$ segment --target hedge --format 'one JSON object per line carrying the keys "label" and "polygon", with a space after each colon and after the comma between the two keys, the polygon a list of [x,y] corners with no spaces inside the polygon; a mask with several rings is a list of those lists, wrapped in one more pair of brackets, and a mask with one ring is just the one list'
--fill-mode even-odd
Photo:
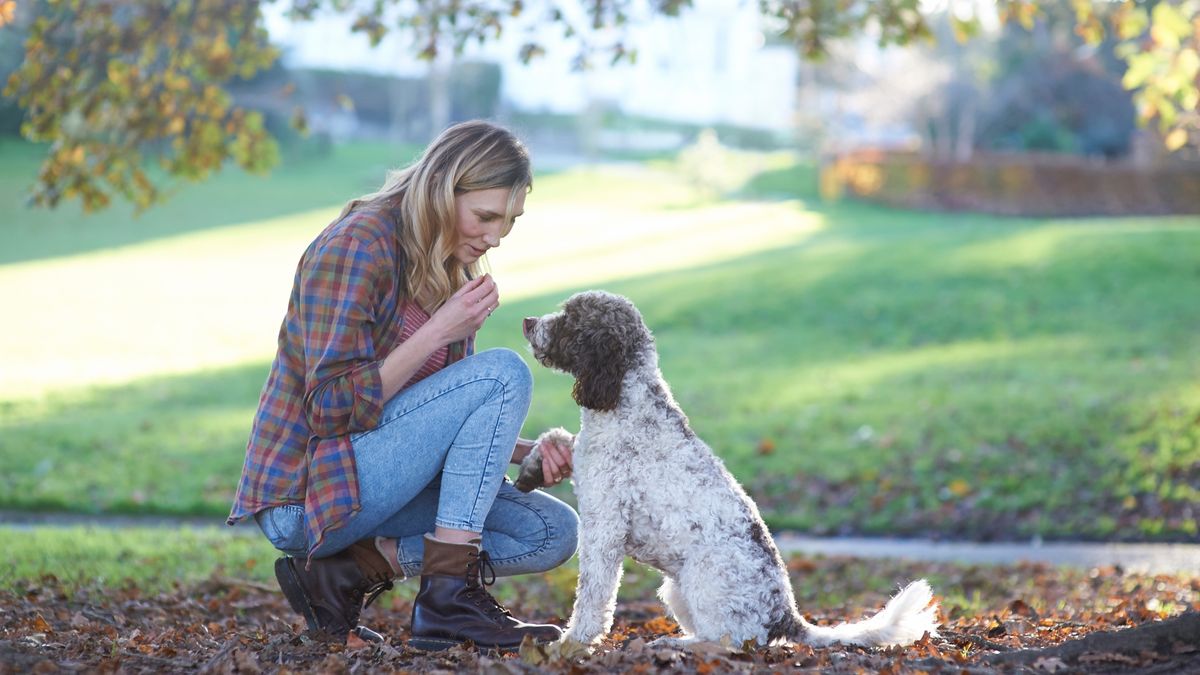
{"label": "hedge", "polygon": [[820,177],[822,196],[835,198],[845,196],[897,207],[931,210],[984,212],[1004,215],[1052,217],[1066,216],[1200,214],[1200,163],[1180,161],[1146,168],[1128,163],[1102,162],[1071,156],[1027,154],[1013,155],[982,155],[965,162],[936,160],[910,152],[862,150],[843,154],[824,163]]}

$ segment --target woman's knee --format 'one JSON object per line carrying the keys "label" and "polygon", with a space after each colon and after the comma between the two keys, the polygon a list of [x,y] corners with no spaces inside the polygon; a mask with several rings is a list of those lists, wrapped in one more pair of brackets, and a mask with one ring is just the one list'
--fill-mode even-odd
{"label": "woman's knee", "polygon": [[515,351],[505,348],[493,348],[475,354],[470,358],[475,359],[478,366],[485,369],[503,382],[506,388],[511,388],[513,392],[520,395],[527,396],[532,392],[532,374],[529,367],[521,356]]}
{"label": "woman's knee", "polygon": [[555,500],[544,512],[552,524],[553,537],[547,543],[547,553],[546,557],[550,568],[559,566],[574,556],[577,550],[579,517],[573,508],[562,502]]}

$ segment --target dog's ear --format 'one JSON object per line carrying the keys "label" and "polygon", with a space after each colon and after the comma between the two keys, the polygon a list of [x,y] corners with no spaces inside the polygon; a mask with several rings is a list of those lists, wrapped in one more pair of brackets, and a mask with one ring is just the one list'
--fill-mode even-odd
{"label": "dog's ear", "polygon": [[622,382],[629,367],[629,346],[608,331],[601,331],[588,337],[587,349],[580,354],[574,368],[576,379],[572,393],[573,397],[577,404],[585,408],[602,411],[607,411],[616,408],[620,399]]}

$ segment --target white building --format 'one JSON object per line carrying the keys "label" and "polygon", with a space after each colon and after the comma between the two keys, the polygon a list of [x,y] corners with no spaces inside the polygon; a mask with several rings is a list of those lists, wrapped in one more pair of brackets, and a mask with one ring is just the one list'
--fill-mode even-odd
{"label": "white building", "polygon": [[[704,124],[721,123],[782,131],[790,128],[796,104],[797,55],[792,47],[767,44],[757,5],[736,0],[695,0],[695,5],[676,18],[652,15],[631,22],[624,44],[637,50],[636,62],[610,66],[604,60],[582,73],[571,68],[579,44],[563,40],[559,26],[513,23],[498,41],[470,48],[463,58],[493,61],[502,65],[502,96],[508,105],[520,110],[578,114],[594,103],[617,107],[628,114]],[[324,16],[310,23],[291,23],[275,3],[266,6],[268,28],[274,41],[284,47],[288,66],[353,70],[408,76],[426,74],[431,65],[416,58],[410,36],[392,33],[373,49],[364,35],[351,35],[347,16]],[[547,53],[527,66],[517,56],[528,30],[534,31]],[[528,22],[538,11],[532,7],[521,21]]]}

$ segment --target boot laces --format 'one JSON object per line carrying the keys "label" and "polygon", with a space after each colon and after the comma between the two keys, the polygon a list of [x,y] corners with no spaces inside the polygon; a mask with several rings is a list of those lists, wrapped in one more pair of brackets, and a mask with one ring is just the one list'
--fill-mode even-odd
{"label": "boot laces", "polygon": [[[354,589],[356,600],[355,606],[361,609],[369,606],[384,592],[393,588],[394,586],[391,578],[386,575],[377,575],[366,579]],[[363,599],[365,595],[365,602]]]}
{"label": "boot laces", "polygon": [[384,592],[393,588],[394,584],[390,579],[386,579],[366,588],[364,592],[367,596],[363,606],[365,608],[371,604]]}
{"label": "boot laces", "polygon": [[484,606],[489,613],[497,617],[501,616],[512,617],[511,612],[494,599],[486,587],[494,584],[496,580],[496,574],[487,551],[480,549],[478,553],[471,552],[470,556],[472,560],[468,564],[467,572],[468,586],[475,597],[474,603],[478,606]]}

